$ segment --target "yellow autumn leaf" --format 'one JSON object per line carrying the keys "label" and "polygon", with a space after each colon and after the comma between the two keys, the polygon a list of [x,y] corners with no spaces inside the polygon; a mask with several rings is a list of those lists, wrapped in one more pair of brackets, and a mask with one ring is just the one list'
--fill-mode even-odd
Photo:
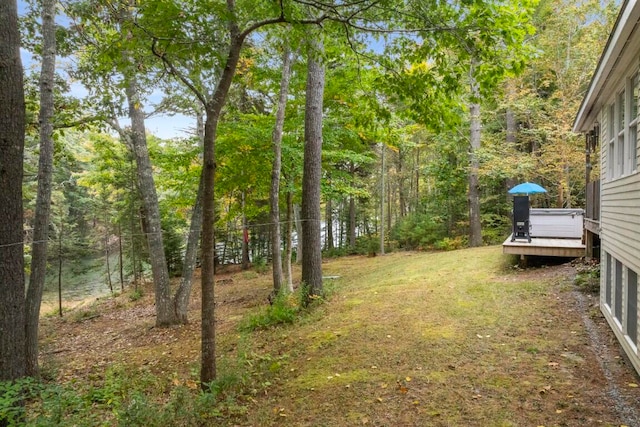
{"label": "yellow autumn leaf", "polygon": [[638,386],[638,384],[634,383],[629,383],[628,386],[632,388],[637,388]]}

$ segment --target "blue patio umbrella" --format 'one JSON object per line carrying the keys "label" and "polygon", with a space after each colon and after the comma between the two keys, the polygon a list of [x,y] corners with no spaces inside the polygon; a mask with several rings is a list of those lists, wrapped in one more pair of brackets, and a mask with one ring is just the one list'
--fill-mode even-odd
{"label": "blue patio umbrella", "polygon": [[515,186],[508,191],[508,193],[513,194],[528,194],[526,195],[532,194],[545,193],[548,191],[537,184],[529,182],[525,182]]}

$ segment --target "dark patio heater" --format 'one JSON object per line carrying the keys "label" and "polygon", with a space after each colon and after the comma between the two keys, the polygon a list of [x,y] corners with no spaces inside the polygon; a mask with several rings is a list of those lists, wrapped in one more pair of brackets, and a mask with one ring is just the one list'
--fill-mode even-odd
{"label": "dark patio heater", "polygon": [[511,241],[513,242],[517,239],[527,239],[529,243],[531,242],[530,229],[530,212],[529,195],[525,196],[514,196],[513,203],[514,201],[513,216],[513,232]]}

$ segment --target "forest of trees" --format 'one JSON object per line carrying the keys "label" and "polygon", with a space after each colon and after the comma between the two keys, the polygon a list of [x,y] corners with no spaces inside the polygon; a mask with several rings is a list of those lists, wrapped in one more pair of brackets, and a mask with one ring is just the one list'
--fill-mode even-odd
{"label": "forest of trees", "polygon": [[[290,0],[271,1],[81,0],[13,0],[0,3],[0,381],[38,375],[38,320],[47,271],[88,258],[105,259],[109,287],[133,286],[144,276],[153,281],[157,326],[185,323],[194,268],[202,268],[202,384],[216,378],[214,286],[216,264],[273,265],[274,294],[293,290],[291,262],[301,262],[305,298],[323,294],[321,257],[398,250],[451,249],[503,242],[510,228],[508,188],[521,181],[536,181],[549,191],[534,202],[549,207],[584,207],[584,139],[569,130],[617,11],[617,2],[540,0],[420,1],[373,0],[337,2]],[[176,125],[175,138],[152,135],[145,122],[154,116]],[[189,117],[195,125],[182,133],[179,117]]]}

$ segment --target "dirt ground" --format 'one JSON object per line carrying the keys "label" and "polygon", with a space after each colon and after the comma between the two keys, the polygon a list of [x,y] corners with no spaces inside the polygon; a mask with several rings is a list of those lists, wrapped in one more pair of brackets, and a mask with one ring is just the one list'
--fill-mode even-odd
{"label": "dirt ground", "polygon": [[[41,350],[41,364],[60,382],[89,379],[114,363],[132,366],[144,366],[153,372],[161,375],[165,373],[187,378],[199,364],[199,312],[200,302],[198,286],[194,286],[190,316],[191,322],[187,325],[169,328],[154,328],[154,310],[151,290],[147,289],[141,300],[131,301],[127,293],[114,298],[105,298],[68,313],[62,319],[54,315],[44,315],[41,324],[42,343]],[[561,369],[558,362],[569,367],[571,378],[589,378],[589,388],[571,397],[573,407],[591,408],[595,416],[585,417],[567,410],[555,425],[571,426],[592,425],[640,426],[640,407],[639,378],[626,358],[599,310],[597,294],[584,293],[567,284],[575,274],[575,268],[571,263],[541,269],[533,268],[509,274],[498,279],[515,283],[539,279],[555,279],[558,284],[547,297],[557,301],[559,309],[549,315],[555,316],[554,321],[544,328],[562,328],[562,324],[581,323],[584,327],[582,349],[567,348],[559,361],[549,361],[549,369]],[[217,333],[220,337],[219,352],[232,352],[235,348],[233,337],[238,323],[248,309],[265,305],[270,289],[268,277],[230,269],[217,274]],[[371,418],[362,416],[343,425],[460,425],[455,423],[403,422],[401,417],[376,422]],[[568,397],[545,386],[536,391],[549,407],[563,408]],[[417,380],[412,383],[399,383],[388,387],[401,394],[410,386],[416,392]],[[273,397],[251,399],[254,405],[273,405]],[[238,419],[238,425],[260,425],[255,421]],[[289,425],[314,425],[300,422],[296,424],[293,417],[288,419]],[[477,392],[477,402],[482,403],[481,392]],[[545,333],[554,333],[552,329]]]}
{"label": "dirt ground", "polygon": [[[598,380],[592,382],[594,394],[594,404],[601,405],[614,413],[619,420],[619,425],[631,427],[640,426],[640,396],[638,389],[640,382],[640,378],[632,366],[600,311],[599,304],[599,293],[582,292],[574,287],[570,292],[561,292],[558,297],[563,299],[563,303],[566,307],[567,316],[579,316],[589,341],[585,343],[590,357],[584,358],[583,372],[597,373]],[[542,276],[557,277],[561,280],[572,282],[576,275],[575,265],[580,265],[581,261],[577,261],[565,264],[543,269]],[[535,267],[516,275],[521,279],[526,279],[540,275],[540,270]],[[602,422],[593,420],[593,424],[602,424]]]}
{"label": "dirt ground", "polygon": [[594,317],[590,309],[597,308],[598,304],[592,296],[573,291],[573,295],[590,339],[590,347],[599,365],[589,368],[600,369],[606,380],[602,385],[606,393],[608,400],[624,425],[633,426],[640,426],[640,400],[635,389],[638,383],[638,378],[632,366],[613,335],[602,316]]}

